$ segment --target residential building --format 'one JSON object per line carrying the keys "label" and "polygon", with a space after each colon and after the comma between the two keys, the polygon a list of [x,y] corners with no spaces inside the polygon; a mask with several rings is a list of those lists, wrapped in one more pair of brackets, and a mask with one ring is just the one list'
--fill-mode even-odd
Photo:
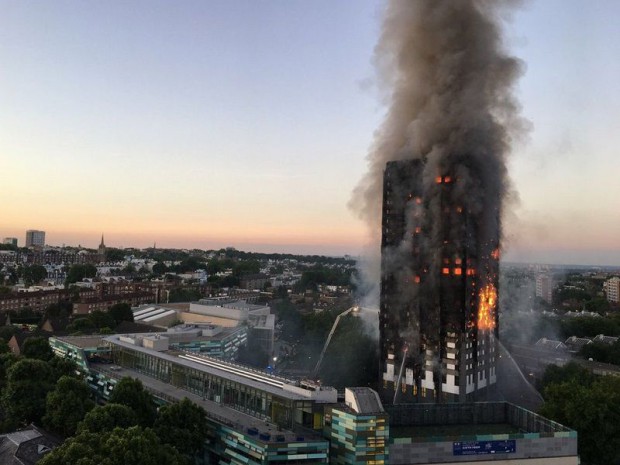
{"label": "residential building", "polygon": [[0,312],[13,311],[17,311],[23,308],[29,308],[36,312],[43,312],[49,305],[57,303],[68,298],[69,294],[66,290],[53,289],[51,290],[37,290],[30,292],[25,291],[21,292],[14,292],[7,294],[0,295]]}
{"label": "residential building", "polygon": [[620,337],[606,336],[602,334],[600,334],[595,337],[594,336],[593,342],[598,342],[605,343],[611,345],[617,342],[619,338]]}
{"label": "residential building", "polygon": [[33,230],[27,230],[26,233],[25,247],[43,247],[45,244],[45,231]]}
{"label": "residential building", "polygon": [[567,351],[568,347],[561,341],[553,340],[546,338],[541,338],[534,344],[536,348],[537,347],[549,350],[563,351]]}
{"label": "residential building", "polygon": [[542,299],[547,303],[551,304],[553,299],[553,280],[551,276],[546,273],[536,275],[536,296]]}
{"label": "residential building", "polygon": [[611,278],[604,283],[604,290],[606,297],[609,302],[616,303],[620,303],[620,277],[615,276]]}
{"label": "residential building", "polygon": [[576,336],[572,336],[567,339],[564,343],[569,352],[574,353],[578,353],[585,346],[592,343],[592,340],[588,338],[581,338]]}
{"label": "residential building", "polygon": [[40,460],[53,449],[61,444],[60,438],[54,435],[51,435],[39,427],[32,425],[14,432],[0,435],[0,463],[7,465],[32,465],[36,463]]}
{"label": "residential building", "polygon": [[241,276],[240,281],[240,288],[244,289],[255,290],[262,290],[267,282],[269,282],[269,279],[267,275],[260,273],[256,274],[249,274]]}
{"label": "residential building", "polygon": [[5,237],[3,240],[3,244],[5,244],[12,245],[16,247],[18,244],[18,239],[14,237]]}
{"label": "residential building", "polygon": [[110,306],[121,303],[126,303],[133,307],[154,302],[155,298],[151,292],[135,292],[131,293],[116,295],[109,295],[101,297],[83,298],[73,304],[73,314],[82,315],[90,313],[96,310],[106,311]]}
{"label": "residential building", "polygon": [[382,400],[396,402],[462,402],[476,400],[487,400],[496,383],[496,359],[498,327],[499,210],[493,204],[483,213],[468,211],[467,202],[459,192],[461,180],[452,172],[439,173],[434,179],[427,179],[424,160],[403,160],[387,163],[384,173],[383,187],[380,308],[379,321]]}

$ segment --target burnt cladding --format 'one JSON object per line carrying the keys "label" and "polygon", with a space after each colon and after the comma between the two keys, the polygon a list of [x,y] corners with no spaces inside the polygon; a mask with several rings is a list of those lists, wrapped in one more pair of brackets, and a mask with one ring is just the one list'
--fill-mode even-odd
{"label": "burnt cladding", "polygon": [[496,381],[495,364],[497,325],[497,281],[499,230],[489,235],[488,228],[481,228],[477,217],[468,213],[458,188],[459,180],[449,169],[430,176],[424,159],[412,159],[388,162],[384,172],[382,218],[380,317],[380,341],[382,397],[386,402],[446,402],[480,400],[485,398]]}

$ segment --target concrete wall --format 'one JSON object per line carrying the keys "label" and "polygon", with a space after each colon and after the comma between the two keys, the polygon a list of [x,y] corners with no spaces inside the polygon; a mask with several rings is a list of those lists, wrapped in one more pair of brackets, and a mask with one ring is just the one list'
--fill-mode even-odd
{"label": "concrete wall", "polygon": [[491,461],[495,464],[504,464],[515,465],[523,463],[534,465],[565,465],[578,464],[577,453],[577,437],[571,433],[558,433],[554,437],[536,437],[516,439],[516,453],[505,454],[457,456],[453,454],[453,441],[396,443],[390,444],[389,453],[389,461],[391,465],[428,464],[434,463],[449,464],[457,464],[461,465]]}
{"label": "concrete wall", "polygon": [[[492,465],[518,465],[522,464],[527,465],[579,465],[579,461],[577,457],[561,457],[557,458],[548,458],[528,459],[506,460],[494,460]],[[480,461],[474,462],[471,461],[467,462],[448,462],[442,464],[444,465],[471,465],[480,464]]]}

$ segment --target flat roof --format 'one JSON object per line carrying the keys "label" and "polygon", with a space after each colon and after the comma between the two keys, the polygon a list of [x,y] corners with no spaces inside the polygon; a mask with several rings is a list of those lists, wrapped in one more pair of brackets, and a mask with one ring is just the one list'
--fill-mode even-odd
{"label": "flat roof", "polygon": [[83,349],[100,347],[104,346],[104,335],[96,335],[91,336],[53,336],[52,338],[74,345]]}
{"label": "flat roof", "polygon": [[262,442],[275,442],[278,435],[284,436],[286,442],[296,442],[299,436],[303,436],[307,439],[314,440],[324,440],[319,433],[310,433],[305,430],[300,434],[281,428],[274,424],[226,406],[220,403],[208,400],[198,395],[133,370],[108,364],[91,363],[92,369],[113,378],[120,379],[127,376],[140,380],[147,389],[156,395],[167,400],[179,401],[186,398],[205,409],[208,417],[237,429],[247,431],[247,428],[255,428],[261,433],[267,433],[271,434],[271,440]]}
{"label": "flat roof", "polygon": [[397,438],[422,438],[455,436],[461,438],[469,436],[511,434],[523,433],[518,427],[507,423],[493,423],[491,424],[474,424],[452,425],[420,426],[390,426],[390,436],[392,439]]}
{"label": "flat roof", "polygon": [[[285,378],[272,375],[240,365],[225,362],[211,357],[199,356],[193,353],[174,355],[164,352],[159,352],[126,342],[120,340],[118,335],[104,337],[104,340],[112,344],[159,358],[183,366],[239,383],[281,397],[294,401],[301,400],[310,400],[310,398],[287,391],[273,384],[280,383],[294,385],[295,381]],[[259,381],[259,376],[274,382],[271,384],[264,381]],[[137,335],[143,338],[144,335]]]}

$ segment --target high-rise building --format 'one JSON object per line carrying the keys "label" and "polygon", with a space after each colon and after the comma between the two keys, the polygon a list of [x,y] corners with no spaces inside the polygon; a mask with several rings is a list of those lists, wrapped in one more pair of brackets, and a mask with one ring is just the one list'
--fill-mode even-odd
{"label": "high-rise building", "polygon": [[536,296],[542,299],[546,302],[550,304],[552,303],[553,293],[553,282],[552,277],[545,273],[543,273],[536,276]]}
{"label": "high-rise building", "polygon": [[26,237],[25,246],[28,247],[34,246],[43,247],[45,244],[45,231],[33,230],[26,230]]}
{"label": "high-rise building", "polygon": [[18,239],[13,237],[5,237],[3,240],[3,244],[7,244],[15,246],[17,246],[18,242]]}
{"label": "high-rise building", "polygon": [[603,286],[606,297],[608,301],[616,303],[620,302],[620,277],[612,277],[604,283],[604,286]]}
{"label": "high-rise building", "polygon": [[382,399],[389,402],[461,402],[486,399],[490,389],[496,382],[496,338],[498,331],[497,295],[498,282],[499,210],[486,212],[474,211],[459,189],[460,178],[448,170],[430,178],[423,160],[402,160],[388,163],[384,173],[382,222],[382,261],[380,303],[380,358],[382,366]]}

